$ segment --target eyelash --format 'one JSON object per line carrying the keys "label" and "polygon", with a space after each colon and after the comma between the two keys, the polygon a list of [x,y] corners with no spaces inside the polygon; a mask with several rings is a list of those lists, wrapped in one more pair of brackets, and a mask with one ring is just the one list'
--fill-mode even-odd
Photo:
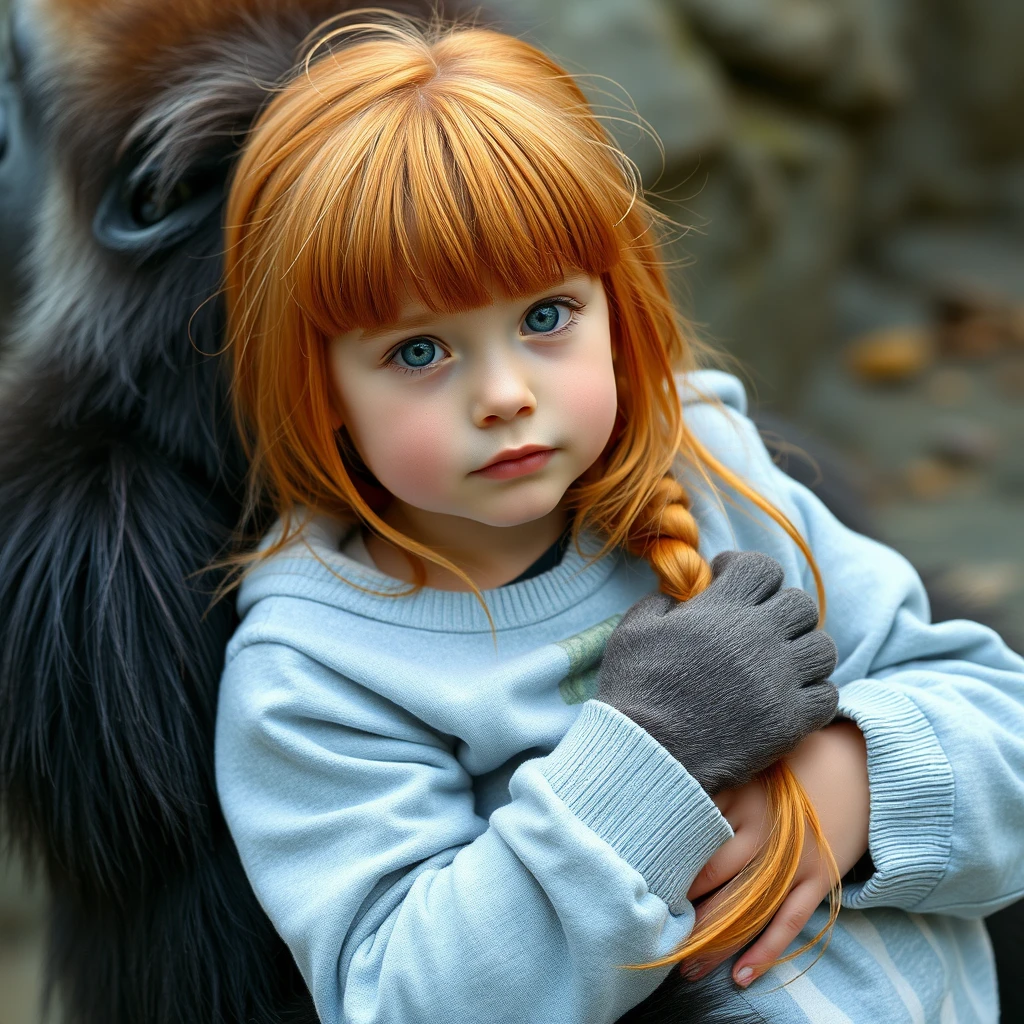
{"label": "eyelash", "polygon": [[[563,326],[548,334],[539,334],[530,336],[548,339],[553,338],[563,334],[571,329],[578,321],[579,313],[585,308],[585,304],[568,296],[555,296],[534,304],[524,315],[523,320],[533,311],[546,305],[560,305],[567,306],[571,312],[569,318]],[[415,336],[405,340],[398,345],[388,354],[383,365],[388,368],[404,374],[418,376],[426,372],[430,372],[440,365],[442,361],[417,368],[401,366],[395,360],[401,349],[411,341],[416,340]],[[438,347],[443,348],[439,343],[427,338]]]}

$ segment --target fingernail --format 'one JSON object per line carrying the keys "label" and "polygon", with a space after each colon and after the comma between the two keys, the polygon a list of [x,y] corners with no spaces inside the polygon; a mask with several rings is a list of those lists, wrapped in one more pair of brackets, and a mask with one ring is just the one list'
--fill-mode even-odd
{"label": "fingernail", "polygon": [[683,976],[687,981],[692,982],[698,981],[706,973],[706,969],[705,965],[699,964],[695,964],[684,970],[683,971]]}
{"label": "fingernail", "polygon": [[754,969],[748,966],[740,969],[735,976],[735,980],[738,985],[745,987],[753,980],[754,974]]}

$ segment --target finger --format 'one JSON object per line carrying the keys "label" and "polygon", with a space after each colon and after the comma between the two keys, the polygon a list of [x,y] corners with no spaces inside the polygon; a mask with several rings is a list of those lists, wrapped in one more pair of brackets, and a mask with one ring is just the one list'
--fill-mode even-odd
{"label": "finger", "polygon": [[741,987],[745,987],[758,977],[776,960],[781,957],[786,949],[798,936],[829,890],[816,878],[809,878],[794,886],[768,926],[754,944],[737,959],[732,971],[733,980]]}
{"label": "finger", "polygon": [[765,614],[770,613],[782,628],[785,637],[791,641],[817,628],[819,614],[816,603],[810,595],[798,588],[786,588],[762,604]]}
{"label": "finger", "polygon": [[760,838],[756,829],[744,829],[739,831],[720,848],[705,865],[695,879],[687,895],[691,901],[695,901],[720,887],[734,878],[756,855]]}
{"label": "finger", "polygon": [[[689,982],[696,982],[713,972],[717,967],[740,951],[744,947],[741,943],[711,957],[697,960],[687,960],[682,962],[680,966],[680,972]],[[716,905],[716,896],[711,896],[695,906],[695,914],[694,929],[698,926],[702,920]]]}
{"label": "finger", "polygon": [[835,669],[838,657],[836,645],[830,635],[822,630],[815,630],[792,641],[789,645],[788,652],[794,666],[794,679],[804,684],[808,684],[828,679]]}
{"label": "finger", "polygon": [[806,735],[823,728],[833,721],[837,712],[839,695],[838,690],[832,683],[818,682],[804,687],[800,694],[800,709],[799,716]]}
{"label": "finger", "polygon": [[720,599],[729,599],[745,604],[759,604],[774,595],[782,585],[784,574],[781,565],[769,556],[757,551],[726,551],[717,555],[711,564],[713,581],[705,593],[710,595],[712,591]]}
{"label": "finger", "polygon": [[807,737],[831,724],[835,718],[838,706],[838,689],[831,683],[820,682],[804,686],[795,697],[796,702],[785,722],[780,724],[778,749],[782,750],[782,756],[788,755],[800,745]]}

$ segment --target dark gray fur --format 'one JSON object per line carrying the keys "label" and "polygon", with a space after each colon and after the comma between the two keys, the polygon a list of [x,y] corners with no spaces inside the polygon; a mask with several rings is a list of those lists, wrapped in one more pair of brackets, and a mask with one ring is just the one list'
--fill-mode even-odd
{"label": "dark gray fur", "polygon": [[826,633],[815,629],[818,611],[811,597],[799,589],[780,590],[784,573],[778,562],[759,551],[720,553],[712,563],[713,581],[702,593],[683,604],[659,592],[642,599],[629,610],[609,638],[600,669],[598,699],[607,702],[641,726],[673,754],[710,795],[740,785],[793,749],[803,737],[829,723],[835,715],[839,691],[827,681],[837,662],[836,646]]}

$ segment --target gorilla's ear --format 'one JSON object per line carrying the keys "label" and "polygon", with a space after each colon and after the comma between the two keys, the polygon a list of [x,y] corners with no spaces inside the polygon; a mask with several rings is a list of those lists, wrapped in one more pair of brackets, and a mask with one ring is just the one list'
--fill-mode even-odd
{"label": "gorilla's ear", "polygon": [[101,246],[141,263],[173,248],[190,237],[219,212],[223,201],[229,165],[229,156],[208,156],[194,162],[169,182],[153,162],[135,149],[121,161],[111,178],[97,207],[92,227],[94,237]]}

